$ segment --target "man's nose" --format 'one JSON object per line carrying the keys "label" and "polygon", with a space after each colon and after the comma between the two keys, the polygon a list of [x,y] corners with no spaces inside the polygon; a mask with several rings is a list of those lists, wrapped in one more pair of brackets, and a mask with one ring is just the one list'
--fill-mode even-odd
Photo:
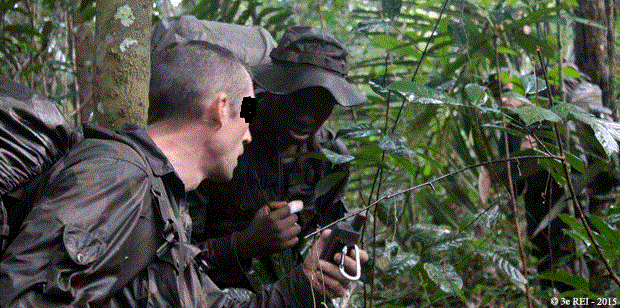
{"label": "man's nose", "polygon": [[251,133],[249,129],[246,129],[246,130],[243,136],[243,143],[246,144],[250,143],[252,140]]}

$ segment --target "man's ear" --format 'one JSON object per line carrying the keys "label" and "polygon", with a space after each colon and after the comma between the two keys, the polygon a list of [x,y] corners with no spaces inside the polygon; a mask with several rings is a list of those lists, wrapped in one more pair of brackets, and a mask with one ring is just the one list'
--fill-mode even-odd
{"label": "man's ear", "polygon": [[211,103],[203,115],[203,121],[207,121],[208,123],[212,123],[221,128],[229,114],[229,100],[228,96],[225,92],[221,91],[212,96]]}

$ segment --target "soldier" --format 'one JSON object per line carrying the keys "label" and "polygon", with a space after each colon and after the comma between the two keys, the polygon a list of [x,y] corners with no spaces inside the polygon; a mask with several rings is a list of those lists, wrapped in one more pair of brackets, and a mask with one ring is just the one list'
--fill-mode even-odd
{"label": "soldier", "polygon": [[[320,153],[325,149],[341,154],[349,153],[343,143],[335,138],[335,134],[323,125],[336,103],[342,106],[355,106],[366,101],[359,90],[345,80],[348,71],[347,50],[338,38],[322,30],[309,27],[289,27],[277,47],[270,54],[272,61],[253,68],[254,80],[258,87],[256,117],[249,126],[255,141],[246,147],[231,182],[225,183],[203,182],[196,191],[189,194],[191,216],[195,223],[194,235],[203,251],[201,256],[209,267],[210,275],[220,287],[243,287],[257,290],[255,280],[247,280],[245,273],[251,273],[252,258],[259,258],[261,262],[254,261],[254,266],[260,266],[270,277],[261,276],[261,280],[276,281],[281,264],[275,264],[270,255],[293,247],[292,264],[301,263],[299,239],[318,226],[323,226],[343,216],[346,210],[342,199],[345,191],[349,172],[348,164],[335,165],[328,162],[302,155],[306,153]],[[338,177],[337,184],[323,196],[313,197],[318,180],[333,174]],[[304,206],[300,213],[291,214],[285,202],[302,199]]]}
{"label": "soldier", "polygon": [[[192,41],[168,47],[153,58],[150,97],[149,126],[144,130],[134,125],[125,126],[115,133],[89,126],[84,127],[86,138],[55,164],[32,192],[33,199],[32,208],[15,240],[10,244],[0,265],[0,307],[223,307],[223,294],[197,266],[195,257],[200,251],[190,243],[189,232],[191,225],[185,203],[185,192],[196,188],[202,180],[225,181],[231,179],[238,157],[243,151],[243,144],[251,141],[248,125],[240,115],[240,107],[243,97],[254,97],[251,79],[246,67],[229,51],[209,43]],[[335,265],[317,258],[327,234],[323,234],[314,247],[315,252],[280,281],[264,288],[253,299],[228,305],[248,307],[312,307],[323,295],[330,298],[343,295],[349,284]],[[346,267],[352,272],[354,261],[346,256]],[[367,254],[361,252],[362,259],[367,259]]]}

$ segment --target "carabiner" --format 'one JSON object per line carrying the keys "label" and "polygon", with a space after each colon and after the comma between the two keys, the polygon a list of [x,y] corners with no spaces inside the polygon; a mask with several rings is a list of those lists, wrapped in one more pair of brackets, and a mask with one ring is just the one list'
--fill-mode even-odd
{"label": "carabiner", "polygon": [[360,258],[359,249],[357,245],[356,244],[354,245],[355,251],[356,273],[353,277],[347,274],[344,267],[344,263],[345,257],[348,251],[348,247],[344,246],[342,250],[342,254],[339,266],[340,273],[347,279],[352,281],[356,281],[360,279],[361,275],[361,269]]}

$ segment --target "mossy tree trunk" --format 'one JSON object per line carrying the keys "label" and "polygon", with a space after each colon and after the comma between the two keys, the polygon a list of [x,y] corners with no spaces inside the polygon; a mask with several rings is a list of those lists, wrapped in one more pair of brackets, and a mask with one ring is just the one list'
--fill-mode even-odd
{"label": "mossy tree trunk", "polygon": [[150,78],[150,37],[152,10],[152,1],[140,0],[109,0],[97,2],[96,28],[95,33],[97,45],[95,55],[94,100],[98,114],[97,121],[100,125],[116,129],[121,123],[132,123],[145,127],[147,119],[149,82]]}

